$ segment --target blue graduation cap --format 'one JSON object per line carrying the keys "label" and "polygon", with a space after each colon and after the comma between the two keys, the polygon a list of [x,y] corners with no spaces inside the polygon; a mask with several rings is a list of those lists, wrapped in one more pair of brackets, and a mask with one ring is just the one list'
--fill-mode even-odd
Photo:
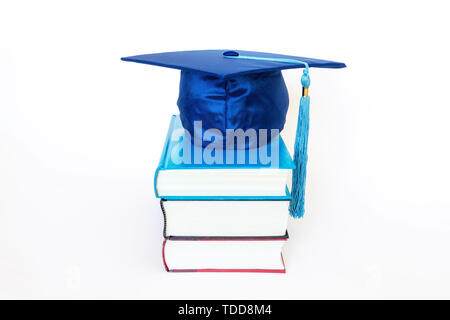
{"label": "blue graduation cap", "polygon": [[[293,174],[290,211],[293,217],[302,217],[304,212],[304,187],[306,176],[307,149],[309,125],[309,101],[308,90],[310,82],[309,75],[309,68],[345,68],[345,63],[301,57],[250,51],[200,50],[148,54],[121,58],[122,60],[182,70],[181,74],[178,105],[183,126],[191,135],[194,141],[203,141],[203,133],[210,129],[216,129],[223,133],[223,141],[218,142],[225,144],[228,131],[253,129],[258,132],[264,128],[268,135],[263,141],[268,142],[272,136],[272,129],[283,130],[289,103],[288,92],[281,71],[285,69],[304,68],[302,79],[303,92],[300,104],[294,155],[295,168]],[[236,147],[240,148],[251,148],[260,146],[262,142],[259,135],[257,141],[245,141],[245,145]],[[202,121],[201,131],[193,124],[197,121]]]}

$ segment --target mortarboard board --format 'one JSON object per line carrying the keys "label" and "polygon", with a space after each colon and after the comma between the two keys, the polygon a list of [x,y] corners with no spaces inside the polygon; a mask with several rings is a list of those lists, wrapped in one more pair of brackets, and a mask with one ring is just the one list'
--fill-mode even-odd
{"label": "mortarboard board", "polygon": [[[179,96],[177,101],[183,126],[191,135],[194,141],[202,141],[203,146],[206,146],[202,135],[210,129],[221,131],[223,139],[215,135],[215,143],[228,144],[227,136],[230,130],[267,130],[267,135],[263,141],[258,137],[256,141],[245,141],[239,148],[250,148],[257,147],[273,138],[273,130],[281,131],[284,127],[289,101],[287,89],[281,71],[285,69],[304,68],[302,79],[303,93],[300,104],[295,145],[294,160],[296,167],[293,172],[292,195],[290,210],[292,217],[302,217],[304,210],[304,185],[306,177],[307,148],[309,125],[309,103],[308,88],[310,83],[309,67],[326,68],[345,68],[344,63],[309,58],[249,51],[199,50],[148,54],[121,58],[122,60],[181,70]],[[200,129],[194,125],[196,121],[201,121]]]}
{"label": "mortarboard board", "polygon": [[[344,68],[345,64],[343,63],[309,58],[268,53],[247,51],[207,50],[197,50],[195,51],[183,51],[149,54],[126,57],[122,58],[123,61],[133,62],[147,64],[193,72],[203,73],[223,78],[229,78],[240,75],[296,68],[303,68],[303,64],[296,64],[291,62],[273,61],[274,59],[298,60],[308,63],[309,67],[326,68]],[[237,60],[224,59],[224,57],[242,56],[262,58],[270,60],[243,59]]]}

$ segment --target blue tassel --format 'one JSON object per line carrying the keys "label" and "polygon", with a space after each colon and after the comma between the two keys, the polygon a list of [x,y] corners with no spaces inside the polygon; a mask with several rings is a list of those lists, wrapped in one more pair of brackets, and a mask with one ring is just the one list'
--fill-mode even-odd
{"label": "blue tassel", "polygon": [[[299,111],[294,152],[294,159],[295,167],[293,171],[292,181],[291,200],[289,210],[292,217],[299,218],[304,215],[305,191],[306,170],[307,160],[307,151],[309,128],[309,111],[310,99],[307,94],[303,94],[300,103]],[[245,56],[240,56],[237,52],[224,52],[224,58],[235,59],[241,59],[256,60],[280,62],[285,62],[299,64],[303,64],[305,67],[301,80],[302,85],[304,88],[309,88],[310,83],[309,72],[309,65],[305,62],[291,59]]]}
{"label": "blue tassel", "polygon": [[[289,210],[292,217],[297,218],[301,218],[304,214],[305,192],[306,171],[307,159],[307,152],[309,129],[309,117],[310,97],[303,95],[300,101],[299,111],[294,152],[294,159],[295,167],[293,171],[292,181],[291,200]],[[301,81],[303,87],[309,87],[310,83],[308,68],[305,67]]]}

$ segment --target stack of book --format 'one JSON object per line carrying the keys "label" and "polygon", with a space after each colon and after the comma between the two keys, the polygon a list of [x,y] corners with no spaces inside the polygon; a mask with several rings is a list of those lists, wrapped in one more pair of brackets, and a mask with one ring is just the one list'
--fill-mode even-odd
{"label": "stack of book", "polygon": [[183,131],[179,116],[172,116],[160,162],[155,174],[155,194],[161,201],[161,208],[164,218],[164,226],[163,259],[166,270],[172,272],[261,272],[284,273],[285,267],[281,251],[288,238],[287,229],[290,196],[286,184],[293,168],[294,164],[281,137],[270,143],[271,148],[277,147],[276,160],[263,164],[258,157],[256,163],[250,163],[249,151],[245,149],[245,159],[244,163],[238,161],[235,153],[232,162],[208,164],[202,159],[195,159],[198,151],[194,145],[190,144],[189,154],[186,153],[186,145],[179,133]]}

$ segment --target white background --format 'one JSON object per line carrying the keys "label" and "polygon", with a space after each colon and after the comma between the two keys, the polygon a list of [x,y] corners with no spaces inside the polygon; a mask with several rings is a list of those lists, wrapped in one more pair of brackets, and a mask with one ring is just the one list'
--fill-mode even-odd
{"label": "white background", "polygon": [[[256,1],[1,1],[0,10],[0,298],[324,298],[450,298],[450,162],[449,43],[449,9],[445,1]],[[227,49],[263,51],[343,61],[349,68],[337,70],[311,69],[311,115],[306,214],[305,219],[289,222],[290,239],[285,249],[287,275],[261,274],[168,274],[161,261],[162,217],[157,199],[153,196],[153,179],[171,114],[177,113],[179,71],[119,61],[121,56],[191,49]],[[298,69],[284,72],[292,101],[283,135],[292,152],[300,91]]]}

